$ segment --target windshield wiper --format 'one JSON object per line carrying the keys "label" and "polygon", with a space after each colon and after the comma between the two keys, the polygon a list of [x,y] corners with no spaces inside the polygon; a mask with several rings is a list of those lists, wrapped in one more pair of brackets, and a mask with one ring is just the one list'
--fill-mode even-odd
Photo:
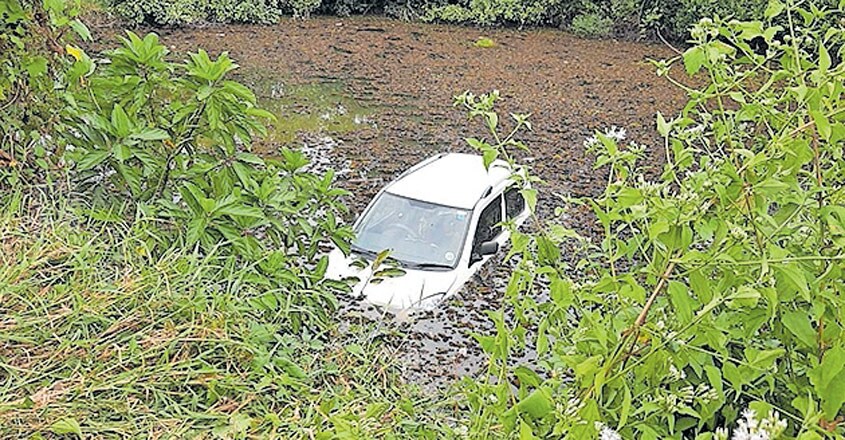
{"label": "windshield wiper", "polygon": [[378,253],[361,247],[354,244],[351,245],[351,250],[356,253],[366,256],[375,257]]}
{"label": "windshield wiper", "polygon": [[422,263],[416,263],[408,265],[413,268],[417,268],[421,269],[428,268],[436,268],[451,269],[455,268],[451,265],[441,263],[431,262],[424,262]]}

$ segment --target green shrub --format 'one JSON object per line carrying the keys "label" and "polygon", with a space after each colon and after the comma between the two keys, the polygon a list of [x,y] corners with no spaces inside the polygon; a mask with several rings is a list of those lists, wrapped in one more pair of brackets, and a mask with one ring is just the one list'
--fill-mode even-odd
{"label": "green shrub", "polygon": [[[665,38],[677,41],[686,41],[689,37],[689,31],[702,17],[720,17],[726,19],[749,20],[759,20],[764,16],[764,12],[769,4],[778,4],[787,2],[763,0],[682,0],[678,1],[658,0],[647,9],[645,14],[636,21],[646,31],[660,31]],[[817,17],[821,26],[825,28],[838,25],[836,17],[842,14],[839,0],[815,0],[803,6],[809,11],[824,9],[831,11],[824,17]],[[777,24],[783,26],[789,26],[787,17],[780,16],[775,19]]]}
{"label": "green shrub", "polygon": [[[3,29],[27,43],[3,54],[7,65],[27,74],[6,76],[2,91],[11,91],[11,100],[5,105],[11,117],[2,119],[4,155],[0,159],[3,192],[41,181],[58,181],[66,184],[65,190],[86,193],[89,202],[105,209],[128,200],[132,202],[127,215],[142,215],[152,219],[145,251],[157,255],[177,245],[230,255],[250,267],[253,281],[263,283],[277,301],[297,306],[300,313],[289,314],[291,327],[325,322],[334,302],[333,294],[346,286],[322,282],[326,261],[319,254],[319,247],[332,243],[345,249],[351,232],[338,221],[346,209],[338,200],[345,192],[333,187],[331,172],[323,177],[302,171],[307,161],[299,152],[283,151],[280,160],[263,160],[249,151],[253,137],[266,133],[262,121],[273,116],[257,106],[253,92],[227,77],[237,66],[225,53],[213,59],[200,49],[181,64],[168,60],[168,50],[153,33],[141,38],[129,32],[117,49],[105,52],[99,63],[78,47],[68,44],[59,57],[32,43],[52,41],[49,33],[43,41],[40,31],[63,35],[67,26],[87,37],[87,28],[63,15],[64,9],[10,9],[3,3],[9,26]],[[50,19],[51,26],[32,21],[32,17]],[[294,294],[301,289],[309,290],[307,295]]]}
{"label": "green shrub", "polygon": [[[568,226],[569,211],[561,207],[551,219],[537,219],[535,232],[513,231],[510,255],[518,260],[505,292],[506,306],[490,315],[496,331],[477,337],[491,361],[479,380],[462,383],[474,432],[525,438],[728,439],[729,433],[718,428],[736,427],[732,438],[842,439],[845,405],[845,249],[845,65],[842,61],[845,26],[831,26],[827,16],[840,13],[771,1],[759,20],[701,19],[692,30],[692,45],[679,57],[654,63],[658,73],[687,94],[688,103],[678,116],[667,118],[658,112],[656,126],[666,158],[659,176],[644,162],[648,146],[626,141],[619,129],[597,133],[584,144],[595,157],[595,167],[608,173],[604,191],[597,197],[563,199],[568,205],[589,208],[602,234],[585,238]],[[487,125],[491,141],[468,139],[468,143],[489,158],[502,157],[517,166],[511,151],[525,147],[514,139],[511,127],[501,128],[492,105],[498,95],[464,95],[456,100]],[[528,343],[537,348],[538,360],[532,365],[517,364]],[[698,76],[698,81],[679,81],[672,68]],[[523,185],[523,193],[533,211],[534,190]],[[762,39],[769,48],[757,54],[751,44]],[[525,123],[516,115],[516,130]]]}
{"label": "green shrub", "polygon": [[[106,0],[109,7],[120,16],[132,22],[166,25],[178,25],[203,21],[245,23],[257,23],[270,24],[278,21],[279,17],[283,14],[286,3],[278,0],[142,0],[135,1],[123,0]],[[295,11],[294,7],[290,8]]]}
{"label": "green shrub", "polygon": [[549,22],[549,13],[555,6],[558,0],[470,0],[467,5],[452,4],[430,7],[423,19],[429,21],[436,20],[461,23],[468,22],[483,25],[493,25],[499,23],[508,23],[521,25],[532,24],[543,24]]}
{"label": "green shrub", "polygon": [[[129,32],[121,47],[106,53],[107,63],[92,71],[88,57],[81,57],[73,66],[82,65],[83,76],[70,75],[70,90],[75,98],[64,112],[74,134],[65,139],[74,149],[63,156],[72,167],[74,180],[99,204],[108,205],[118,196],[133,201],[146,216],[161,220],[161,229],[151,234],[146,246],[155,254],[176,244],[234,255],[252,267],[252,277],[265,283],[275,304],[301,305],[302,313],[288,314],[294,327],[312,320],[325,321],[334,301],[332,293],[343,286],[322,283],[326,260],[319,255],[319,246],[332,242],[345,249],[351,233],[337,221],[346,208],[337,199],[345,193],[332,186],[332,173],[320,177],[301,170],[308,162],[299,152],[283,151],[280,160],[263,159],[248,151],[254,135],[265,133],[261,119],[273,116],[256,106],[256,98],[250,90],[226,76],[238,66],[224,53],[214,60],[201,50],[190,55],[186,62],[177,64],[167,60],[168,51],[153,33],[141,38]],[[308,295],[293,294],[301,289],[310,290]]]}
{"label": "green shrub", "polygon": [[110,6],[113,8],[116,13],[129,20],[138,23],[146,22],[157,23],[165,25],[176,25],[186,23],[190,23],[204,18],[200,7],[199,0],[140,0],[138,1],[129,1],[111,2]]}
{"label": "green shrub", "polygon": [[55,134],[63,129],[61,120],[56,117],[55,109],[63,105],[61,94],[56,91],[56,86],[65,83],[66,68],[69,63],[63,47],[77,39],[91,39],[87,27],[76,18],[80,11],[79,2],[45,2],[45,8],[37,6],[40,2],[20,2],[16,0],[5,0],[0,3],[0,194],[8,191],[11,186],[21,183],[38,183],[49,177],[49,170],[62,166],[56,151],[59,146]]}
{"label": "green shrub", "polygon": [[311,13],[318,9],[321,4],[321,0],[289,0],[289,7],[292,9],[293,17],[304,18],[310,17]]}
{"label": "green shrub", "polygon": [[[275,23],[284,13],[303,18],[317,11],[342,16],[360,13],[381,13],[400,18],[475,24],[487,26],[500,24],[561,26],[585,37],[604,37],[616,34],[627,37],[653,36],[656,32],[673,41],[687,41],[690,27],[703,17],[719,17],[749,20],[760,17],[770,0],[682,0],[678,1],[662,0],[647,1],[633,0],[408,0],[401,1],[389,0],[362,1],[358,0],[154,0],[105,0],[116,13],[134,22],[167,25],[176,25],[198,21],[253,23]],[[837,8],[837,0],[817,0],[818,7]],[[834,13],[825,18],[829,27],[837,21]]]}
{"label": "green shrub", "polygon": [[218,22],[253,23],[270,24],[276,23],[282,15],[282,11],[277,0],[216,0],[207,2],[205,18],[211,21]]}
{"label": "green shrub", "polygon": [[763,16],[763,12],[769,0],[719,0],[715,1],[705,0],[682,0],[678,1],[660,1],[654,11],[663,16],[658,27],[663,31],[665,37],[675,40],[687,40],[690,28],[703,17],[730,17],[742,20],[758,19]]}
{"label": "green shrub", "polygon": [[613,19],[603,16],[597,13],[580,14],[573,19],[568,29],[578,36],[590,38],[599,38],[606,37],[612,34],[613,30]]}

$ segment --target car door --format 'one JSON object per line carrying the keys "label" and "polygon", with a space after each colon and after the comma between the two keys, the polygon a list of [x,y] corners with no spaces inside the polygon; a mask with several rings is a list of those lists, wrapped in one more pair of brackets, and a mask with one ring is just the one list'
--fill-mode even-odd
{"label": "car door", "polygon": [[452,289],[457,289],[469,280],[472,276],[491,256],[486,256],[479,259],[475,255],[480,243],[492,239],[503,245],[507,238],[507,233],[501,225],[496,226],[503,220],[503,203],[501,190],[495,196],[491,195],[480,201],[474,211],[471,225],[465,246],[463,251],[461,260],[456,269],[456,279]]}

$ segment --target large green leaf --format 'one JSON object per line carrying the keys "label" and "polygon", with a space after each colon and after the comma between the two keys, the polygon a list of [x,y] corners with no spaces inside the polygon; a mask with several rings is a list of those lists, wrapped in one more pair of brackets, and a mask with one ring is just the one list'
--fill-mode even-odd
{"label": "large green leaf", "polygon": [[88,170],[98,165],[107,159],[110,155],[110,151],[102,150],[94,150],[85,153],[77,162],[77,169],[81,171]]}
{"label": "large green leaf", "polygon": [[141,132],[132,134],[130,138],[145,141],[165,140],[170,138],[169,134],[165,131],[161,129],[155,128],[150,128],[142,130]]}
{"label": "large green leaf", "polygon": [[125,137],[129,135],[132,127],[129,117],[123,108],[120,104],[115,104],[111,114],[111,122],[115,135],[121,138]]}
{"label": "large green leaf", "polygon": [[845,402],[845,348],[839,346],[835,346],[826,351],[820,364],[809,373],[810,380],[813,384],[817,395],[822,399],[822,408],[828,420],[833,420]]}
{"label": "large green leaf", "polygon": [[235,202],[226,206],[220,207],[214,211],[216,215],[223,215],[238,216],[256,218],[264,218],[265,216],[264,212],[259,207],[249,206],[245,205],[239,202]]}
{"label": "large green leaf", "polygon": [[61,435],[66,434],[74,434],[82,439],[82,434],[81,427],[79,423],[76,419],[72,418],[64,418],[57,421],[50,425],[50,430],[55,434]]}
{"label": "large green leaf", "polygon": [[769,0],[768,4],[764,12],[765,19],[771,19],[775,17],[781,13],[785,9],[785,5],[779,0]]}
{"label": "large green leaf", "polygon": [[778,280],[780,284],[784,284],[786,288],[793,288],[799,292],[804,300],[809,302],[811,299],[809,286],[803,272],[800,267],[794,264],[788,264],[786,265],[774,265],[773,267],[780,276]]}
{"label": "large green leaf", "polygon": [[[693,46],[685,51],[683,54],[683,58],[684,64],[687,74],[693,75],[699,72],[701,68],[707,60],[707,55],[704,49],[700,46]],[[661,130],[661,134],[666,135]]]}
{"label": "large green leaf", "polygon": [[845,368],[845,348],[839,346],[835,346],[825,352],[821,363],[809,373],[809,377],[819,395],[822,395],[832,382]]}
{"label": "large green leaf", "polygon": [[811,326],[809,318],[805,312],[798,310],[793,310],[783,314],[781,320],[783,324],[797,339],[805,348],[816,349],[817,347],[816,336],[815,332]]}
{"label": "large green leaf", "polygon": [[687,286],[682,283],[675,281],[670,281],[667,290],[677,318],[681,324],[686,324],[692,320],[694,310],[698,308],[698,304],[695,300],[689,293]]}
{"label": "large green leaf", "polygon": [[517,407],[520,412],[527,414],[534,418],[542,418],[551,412],[554,407],[553,403],[547,393],[541,389],[536,389],[517,404]]}

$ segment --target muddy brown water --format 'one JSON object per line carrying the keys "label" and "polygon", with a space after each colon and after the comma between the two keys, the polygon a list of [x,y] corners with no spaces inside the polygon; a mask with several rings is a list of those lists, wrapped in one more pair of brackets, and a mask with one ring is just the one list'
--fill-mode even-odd
{"label": "muddy brown water", "polygon": [[[584,40],[554,29],[489,29],[403,22],[375,17],[332,18],[320,17],[305,21],[286,19],[273,26],[232,25],[179,29],[157,29],[164,43],[179,52],[204,48],[212,53],[227,51],[241,66],[239,78],[256,89],[262,104],[279,115],[280,121],[259,148],[271,155],[281,146],[306,147],[325,166],[344,169],[338,183],[353,193],[348,201],[354,214],[360,211],[380,187],[404,169],[433,154],[446,151],[470,151],[463,138],[485,134],[478,122],[468,122],[465,113],[452,107],[452,97],[466,90],[481,93],[495,89],[500,90],[502,116],[508,112],[531,113],[534,130],[523,137],[532,150],[527,156],[533,171],[547,182],[541,192],[539,215],[548,215],[559,202],[558,194],[589,196],[599,194],[607,175],[592,168],[592,158],[584,152],[583,141],[596,130],[616,126],[626,128],[629,139],[648,145],[651,162],[658,166],[662,160],[662,147],[655,130],[655,113],[675,114],[685,102],[681,92],[656,75],[648,60],[673,57],[674,53],[662,46],[607,40]],[[462,376],[479,372],[486,362],[470,332],[486,333],[493,330],[485,311],[498,309],[511,266],[500,260],[488,265],[454,298],[435,310],[415,316],[411,323],[381,322],[382,313],[347,297],[339,314],[342,330],[360,333],[362,338],[381,338],[396,347],[403,377],[428,389],[442,388]],[[587,212],[571,212],[564,220],[571,227],[590,230]],[[492,38],[495,47],[482,48],[473,44],[480,37]]]}

